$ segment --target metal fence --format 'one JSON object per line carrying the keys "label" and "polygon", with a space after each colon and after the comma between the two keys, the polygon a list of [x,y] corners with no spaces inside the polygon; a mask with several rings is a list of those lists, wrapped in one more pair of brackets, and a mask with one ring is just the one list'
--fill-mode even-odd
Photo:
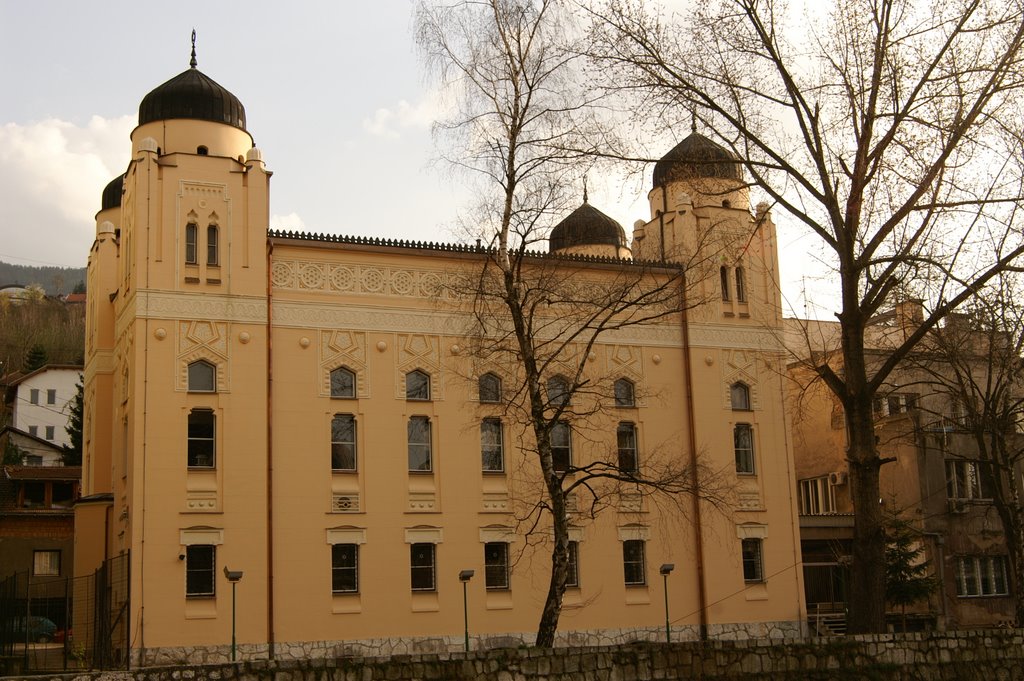
{"label": "metal fence", "polygon": [[108,560],[92,574],[76,578],[37,577],[25,572],[18,572],[0,580],[0,675],[42,673],[71,670],[128,668],[128,624],[129,556],[125,554]]}

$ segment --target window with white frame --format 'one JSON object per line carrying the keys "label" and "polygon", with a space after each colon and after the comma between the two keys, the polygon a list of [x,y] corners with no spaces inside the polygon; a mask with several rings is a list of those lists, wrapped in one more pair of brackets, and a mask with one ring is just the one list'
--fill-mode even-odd
{"label": "window with white frame", "polygon": [[746,289],[745,272],[743,267],[736,267],[735,270],[736,292],[736,298],[738,302],[746,302],[747,298]]}
{"label": "window with white frame", "polygon": [[330,373],[330,396],[334,399],[351,399],[355,398],[355,373],[346,367],[340,367],[333,369]]}
{"label": "window with white frame", "polygon": [[1006,556],[956,556],[956,570],[957,596],[962,597],[1004,596],[1009,595],[1009,581],[1007,571],[1007,561]]}
{"label": "window with white frame", "polygon": [[188,223],[185,229],[185,263],[194,265],[198,263],[198,226],[194,223]]}
{"label": "window with white frame", "polygon": [[486,472],[504,472],[502,425],[501,419],[495,418],[487,418],[482,420],[480,429],[481,443],[482,470]]}
{"label": "window with white frame", "polygon": [[566,587],[580,587],[579,570],[579,542],[571,540],[568,543],[568,563]]}
{"label": "window with white frame", "polygon": [[636,426],[633,423],[627,422],[620,422],[617,428],[618,467],[621,472],[626,473],[638,473],[637,438]]}
{"label": "window with white frame", "polygon": [[435,543],[412,543],[410,547],[410,561],[411,587],[413,591],[436,591],[435,566]]}
{"label": "window with white frame", "polygon": [[487,590],[509,590],[509,561],[508,542],[486,542],[484,546],[485,586]]}
{"label": "window with white frame", "polygon": [[336,594],[343,593],[357,593],[359,589],[358,568],[358,544],[352,543],[340,543],[331,545],[332,567],[332,592]]}
{"label": "window with white frame", "polygon": [[994,483],[990,465],[979,462],[961,459],[946,459],[947,498],[969,500],[974,499],[992,499],[993,487]]}
{"label": "window with white frame", "polygon": [[60,576],[61,550],[35,550],[33,553],[33,576]]}
{"label": "window with white frame", "polygon": [[637,539],[622,541],[623,557],[624,582],[627,586],[646,585],[645,548],[645,541]]}
{"label": "window with white frame", "polygon": [[891,416],[907,412],[917,408],[918,395],[914,393],[892,393],[884,397],[876,397],[871,404],[876,417],[880,417]]}
{"label": "window with white frame", "polygon": [[801,515],[823,515],[836,513],[834,488],[829,482],[828,475],[799,481],[798,490]]}
{"label": "window with white frame", "polygon": [[206,598],[215,596],[216,568],[216,545],[187,545],[185,562],[186,574],[186,598]]}
{"label": "window with white frame", "polygon": [[334,414],[331,423],[331,466],[334,471],[355,471],[357,466],[356,423],[354,415],[350,414]]}
{"label": "window with white frame", "polygon": [[731,299],[730,290],[729,271],[727,267],[723,266],[720,269],[721,297],[723,301],[728,301]]}
{"label": "window with white frame", "polygon": [[408,445],[408,470],[415,472],[432,472],[431,423],[428,416],[411,416],[408,421],[407,427]]}
{"label": "window with white frame", "polygon": [[734,447],[736,472],[740,474],[746,474],[751,475],[755,473],[754,456],[754,446],[753,429],[751,425],[746,423],[738,423],[734,425]]}
{"label": "window with white frame", "polygon": [[406,391],[406,399],[413,401],[428,401],[431,399],[430,384],[430,376],[425,372],[418,369],[407,373],[405,377]]}
{"label": "window with white frame", "polygon": [[741,547],[744,582],[764,582],[762,548],[763,540],[759,538],[747,538],[741,540]]}
{"label": "window with white frame", "polygon": [[188,392],[216,392],[216,366],[209,362],[204,360],[197,360],[189,364],[187,373],[188,381]]}
{"label": "window with white frame", "polygon": [[207,265],[214,266],[219,266],[219,228],[215,225],[209,225],[207,229]]}
{"label": "window with white frame", "polygon": [[571,429],[568,422],[560,421],[552,427],[550,434],[551,450],[553,467],[556,472],[567,472],[571,466]]}
{"label": "window with white frame", "polygon": [[192,409],[188,415],[187,464],[189,468],[215,468],[215,424],[216,418],[214,412],[209,409]]}

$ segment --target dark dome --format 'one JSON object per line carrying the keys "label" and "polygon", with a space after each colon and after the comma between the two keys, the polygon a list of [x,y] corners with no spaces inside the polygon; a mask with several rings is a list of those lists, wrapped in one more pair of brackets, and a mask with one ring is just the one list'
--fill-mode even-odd
{"label": "dark dome", "polygon": [[120,207],[121,203],[123,188],[124,175],[119,175],[109,182],[104,189],[102,193],[101,210]]}
{"label": "dark dome", "polygon": [[693,132],[664,156],[655,166],[653,176],[654,187],[663,186],[670,182],[698,178],[721,178],[743,182],[741,165],[733,154],[721,146],[697,132]]}
{"label": "dark dome", "polygon": [[552,252],[573,246],[590,245],[609,245],[617,247],[626,247],[625,232],[619,223],[585,202],[554,227],[549,235],[549,251]]}
{"label": "dark dome", "polygon": [[225,123],[245,131],[245,110],[238,98],[196,68],[192,67],[159,86],[146,95],[139,107],[139,125],[154,121],[174,119],[196,119]]}

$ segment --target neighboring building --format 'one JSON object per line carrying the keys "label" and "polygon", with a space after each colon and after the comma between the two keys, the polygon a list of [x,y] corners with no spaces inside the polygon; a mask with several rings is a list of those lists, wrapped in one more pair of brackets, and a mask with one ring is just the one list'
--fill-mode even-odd
{"label": "neighboring building", "polygon": [[[477,361],[466,353],[469,305],[444,284],[454,274],[478,272],[488,255],[481,248],[268,232],[270,174],[246,127],[240,100],[192,66],[143,98],[127,171],[105,189],[88,266],[83,499],[77,505],[76,574],[88,574],[105,560],[130,553],[130,637],[134,662],[178,661],[225,653],[232,634],[233,590],[221,575],[226,568],[245,572],[237,587],[237,632],[243,655],[319,655],[457,650],[462,646],[464,594],[456,575],[465,568],[477,571],[466,592],[474,647],[532,641],[548,580],[548,546],[531,549],[512,511],[532,498],[522,483],[536,463],[519,449],[522,431],[503,421],[502,395],[516,386],[516,368]],[[791,464],[785,416],[775,227],[765,205],[752,215],[738,164],[724,149],[694,132],[656,165],[650,199],[654,220],[636,225],[632,253],[637,259],[690,262],[692,310],[609,335],[590,354],[595,379],[620,383],[594,418],[565,424],[555,454],[576,465],[617,446],[620,462],[704,458],[729,486],[730,509],[686,499],[676,507],[630,493],[592,520],[581,503],[572,518],[571,581],[560,626],[560,642],[578,644],[661,638],[668,606],[676,637],[794,636],[805,628]],[[539,254],[526,267],[559,267],[559,276],[606,281],[632,272],[623,228],[586,203],[551,232],[552,256]],[[664,582],[658,565],[676,564]]]}
{"label": "neighboring building", "polygon": [[[936,379],[915,364],[914,356],[893,372],[873,402],[880,456],[896,460],[881,467],[881,502],[889,514],[898,514],[919,533],[918,545],[940,585],[930,600],[909,608],[908,628],[961,628],[1002,625],[1014,619],[1014,598],[1002,525],[991,499],[991,477],[982,474],[971,435],[959,429],[957,411],[948,394],[936,389]],[[842,625],[847,601],[846,578],[853,537],[853,508],[847,481],[845,416],[842,406],[822,382],[816,381],[805,363],[795,362],[790,366],[793,438],[807,607],[811,622],[834,628]],[[868,362],[887,358],[889,349],[919,325],[924,315],[919,301],[907,301],[872,320],[866,334]],[[787,346],[793,354],[828,359],[836,370],[842,370],[838,352],[834,352],[839,336],[839,322],[787,320]],[[903,626],[902,612],[889,613],[891,627]],[[942,363],[933,363],[928,369],[935,372]]]}
{"label": "neighboring building", "polygon": [[63,461],[63,449],[52,442],[43,439],[20,430],[11,426],[5,426],[0,432],[0,452],[7,453],[10,457],[16,456],[21,457],[17,464],[27,466],[61,466]]}
{"label": "neighboring building", "polygon": [[61,447],[70,444],[67,428],[70,411],[69,403],[75,398],[78,383],[82,380],[82,367],[75,365],[47,365],[24,375],[9,384],[7,395],[14,428]]}
{"label": "neighboring building", "polygon": [[35,581],[53,578],[71,577],[73,564],[74,504],[79,492],[80,467],[66,467],[12,466],[0,467],[0,580],[14,573],[29,573]]}

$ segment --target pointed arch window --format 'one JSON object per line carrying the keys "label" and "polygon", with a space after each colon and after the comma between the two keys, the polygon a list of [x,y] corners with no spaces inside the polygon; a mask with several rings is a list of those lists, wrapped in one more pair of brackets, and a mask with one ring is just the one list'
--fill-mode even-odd
{"label": "pointed arch window", "polygon": [[194,223],[188,223],[185,229],[185,264],[198,264],[198,226]]}
{"label": "pointed arch window", "polygon": [[736,296],[738,302],[746,302],[747,300],[746,290],[745,271],[743,267],[737,267],[735,270]]}
{"label": "pointed arch window", "polygon": [[431,400],[430,387],[430,375],[418,369],[407,373],[405,377],[406,391],[406,400],[427,401]]}
{"label": "pointed arch window", "polygon": [[479,401],[489,403],[497,403],[501,402],[501,381],[499,377],[493,373],[488,372],[480,376],[478,380]]}
{"label": "pointed arch window", "polygon": [[330,372],[330,397],[336,399],[355,399],[355,373],[346,367],[338,367]]}
{"label": "pointed arch window", "polygon": [[635,407],[635,386],[631,380],[624,378],[620,378],[614,382],[614,398],[616,407]]}
{"label": "pointed arch window", "polygon": [[570,404],[570,395],[569,382],[565,377],[558,375],[549,379],[547,383],[548,401],[555,408]]}
{"label": "pointed arch window", "polygon": [[732,410],[747,411],[751,410],[750,401],[750,390],[748,385],[742,382],[734,382],[730,388],[730,397]]}
{"label": "pointed arch window", "polygon": [[723,265],[720,269],[721,296],[723,301],[728,301],[731,299],[730,292],[730,281],[728,268]]}
{"label": "pointed arch window", "polygon": [[215,266],[219,266],[219,228],[215,225],[209,225],[207,229],[207,265]]}
{"label": "pointed arch window", "polygon": [[209,362],[204,360],[198,360],[188,364],[188,392],[216,392],[216,366]]}

